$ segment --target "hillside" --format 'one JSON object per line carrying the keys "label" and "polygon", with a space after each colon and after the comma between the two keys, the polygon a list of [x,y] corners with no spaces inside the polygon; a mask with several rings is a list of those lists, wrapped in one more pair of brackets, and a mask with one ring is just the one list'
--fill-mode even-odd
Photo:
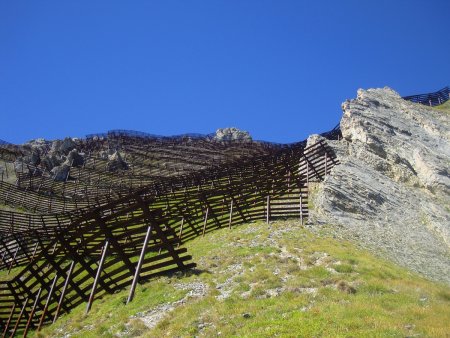
{"label": "hillside", "polygon": [[84,303],[53,325],[45,328],[38,337],[191,337],[238,336],[242,337],[301,336],[345,337],[352,336],[388,336],[393,337],[416,336],[445,337],[448,332],[450,317],[450,287],[430,281],[371,254],[347,241],[335,239],[325,227],[319,234],[301,227],[299,222],[293,220],[270,223],[256,222],[230,229],[221,229],[189,242],[187,246],[198,266],[193,271],[156,279],[139,287],[135,302],[125,305],[127,294],[125,290],[96,302],[90,314],[84,317]]}
{"label": "hillside", "polygon": [[394,90],[387,88],[359,90],[356,98],[342,103],[343,116],[339,126],[328,132],[291,144],[279,144],[253,140],[249,134],[234,128],[226,128],[209,135],[188,134],[168,137],[123,130],[53,141],[37,139],[22,145],[1,144],[0,221],[0,330],[4,335],[73,336],[275,336],[445,336],[449,332],[450,270],[450,119],[448,101],[449,89],[402,98]]}

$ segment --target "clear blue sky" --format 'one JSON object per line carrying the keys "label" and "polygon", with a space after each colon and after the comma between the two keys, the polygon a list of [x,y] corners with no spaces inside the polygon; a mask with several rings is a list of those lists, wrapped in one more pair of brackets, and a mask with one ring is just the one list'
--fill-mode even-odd
{"label": "clear blue sky", "polygon": [[403,95],[434,91],[450,84],[450,1],[401,0],[397,1],[300,1],[227,0],[219,1],[59,1],[0,1],[0,138],[17,144],[36,137],[51,139],[106,131],[110,129],[129,129],[164,135],[171,135],[190,132],[209,133],[220,127],[234,126],[249,131],[255,138],[279,142],[291,142],[303,139],[310,133],[326,131],[338,123],[341,116],[341,102],[354,97],[358,88],[390,86]]}

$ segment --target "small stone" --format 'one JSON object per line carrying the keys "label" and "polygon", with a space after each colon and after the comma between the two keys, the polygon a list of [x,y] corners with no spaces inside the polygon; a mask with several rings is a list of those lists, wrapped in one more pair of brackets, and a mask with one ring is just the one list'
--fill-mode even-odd
{"label": "small stone", "polygon": [[241,316],[244,316],[242,317],[247,319],[251,317],[252,316],[248,313],[245,313]]}

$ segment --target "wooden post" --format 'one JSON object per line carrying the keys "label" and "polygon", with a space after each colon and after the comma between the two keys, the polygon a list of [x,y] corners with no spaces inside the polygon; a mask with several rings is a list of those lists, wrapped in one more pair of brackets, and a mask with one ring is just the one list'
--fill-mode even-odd
{"label": "wooden post", "polygon": [[306,176],[307,180],[307,184],[309,187],[309,163],[310,162],[306,161],[306,165],[307,165],[306,170],[307,178]]}
{"label": "wooden post", "polygon": [[127,304],[133,300],[134,295],[137,283],[139,279],[139,276],[140,272],[144,259],[146,250],[151,233],[152,226],[148,226],[146,234],[139,259],[136,268],[134,277],[132,283],[129,295],[127,300]]}
{"label": "wooden post", "polygon": [[231,200],[230,207],[229,223],[229,229],[231,229],[232,218],[233,210],[233,200]]}
{"label": "wooden post", "polygon": [[288,180],[287,178],[288,185],[287,183],[288,187],[288,195],[290,192],[290,184],[291,172],[289,169],[288,174]]}
{"label": "wooden post", "polygon": [[327,157],[327,153],[325,151],[325,175],[324,175],[326,178],[327,174],[328,165],[327,161],[328,161]]}
{"label": "wooden post", "polygon": [[[57,244],[57,243],[56,241],[52,249],[51,255],[53,255],[55,252]],[[50,264],[47,264],[47,270],[50,266]]]}
{"label": "wooden post", "polygon": [[270,197],[268,194],[267,198],[266,207],[266,223],[269,224],[270,214]]}
{"label": "wooden post", "polygon": [[177,246],[178,248],[180,245],[182,236],[184,223],[184,217],[183,215],[181,222],[181,226],[179,236],[179,242]]}
{"label": "wooden post", "polygon": [[300,217],[301,225],[303,225],[303,209],[302,205],[303,203],[302,196],[302,192],[300,188],[300,199],[299,197],[300,203]]}
{"label": "wooden post", "polygon": [[13,257],[12,258],[7,274],[9,275],[10,272],[12,268],[13,264],[16,260],[16,256],[18,252],[19,248],[19,246],[17,246],[16,250]]}
{"label": "wooden post", "polygon": [[2,334],[2,338],[6,336],[10,323],[16,307],[16,304],[14,303],[11,309],[11,311]]}
{"label": "wooden post", "polygon": [[204,237],[206,229],[207,222],[208,218],[209,207],[207,207],[205,216],[203,230],[202,237]]}
{"label": "wooden post", "polygon": [[65,294],[67,290],[67,287],[70,281],[71,275],[72,274],[75,263],[75,261],[72,261],[68,271],[66,279],[61,293],[60,298],[58,303],[53,321],[53,323],[55,323],[58,317],[62,304],[64,300]]}
{"label": "wooden post", "polygon": [[6,254],[6,251],[4,251],[2,255],[1,259],[2,265],[3,263],[6,267],[6,263],[4,259],[4,258]]}
{"label": "wooden post", "polygon": [[33,261],[36,253],[37,249],[39,243],[37,242],[34,248],[32,256],[30,261]]}
{"label": "wooden post", "polygon": [[21,320],[26,306],[28,302],[29,298],[27,297],[24,302],[15,325],[12,332],[10,337],[14,337]]}
{"label": "wooden post", "polygon": [[39,288],[36,298],[31,310],[26,326],[24,330],[23,337],[26,338],[27,334],[33,318],[37,305],[39,301],[40,296],[42,289],[43,288]]}
{"label": "wooden post", "polygon": [[52,297],[54,288],[58,278],[58,277],[57,273],[55,276],[49,292],[48,295],[46,302],[43,309],[37,329],[38,332],[41,328],[43,324],[48,308],[50,302]]}
{"label": "wooden post", "polygon": [[91,309],[94,298],[97,285],[100,278],[103,265],[106,255],[107,250],[109,245],[109,241],[107,239],[104,245],[100,261],[98,267],[96,275],[92,288],[88,302],[85,313],[87,314],[90,310]]}

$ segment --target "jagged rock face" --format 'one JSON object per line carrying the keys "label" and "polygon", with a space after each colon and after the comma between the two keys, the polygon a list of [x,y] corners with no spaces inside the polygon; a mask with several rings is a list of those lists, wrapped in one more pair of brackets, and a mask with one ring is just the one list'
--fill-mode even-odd
{"label": "jagged rock face", "polygon": [[222,128],[217,130],[214,139],[220,141],[229,141],[238,140],[247,141],[251,141],[252,139],[250,135],[247,131],[242,131],[236,128],[232,127],[230,128]]}
{"label": "jagged rock face", "polygon": [[375,156],[374,161],[382,165],[379,169],[396,181],[408,182],[428,189],[432,192],[450,195],[450,167],[448,161],[450,157],[450,132],[448,115],[434,111],[424,106],[412,103],[401,99],[398,94],[389,89],[378,90],[358,91],[358,99],[343,103],[344,115],[341,122],[341,128],[343,136],[348,142],[355,142],[363,144],[365,149]]}
{"label": "jagged rock face", "polygon": [[344,103],[341,127],[344,141],[327,141],[335,150],[341,164],[333,168],[332,173],[325,179],[313,201],[315,208],[311,220],[339,225],[336,231],[346,236],[353,236],[379,252],[383,252],[399,263],[433,278],[450,283],[450,209],[450,116],[431,108],[403,100],[397,93],[387,87],[383,89],[359,90],[357,98]]}

